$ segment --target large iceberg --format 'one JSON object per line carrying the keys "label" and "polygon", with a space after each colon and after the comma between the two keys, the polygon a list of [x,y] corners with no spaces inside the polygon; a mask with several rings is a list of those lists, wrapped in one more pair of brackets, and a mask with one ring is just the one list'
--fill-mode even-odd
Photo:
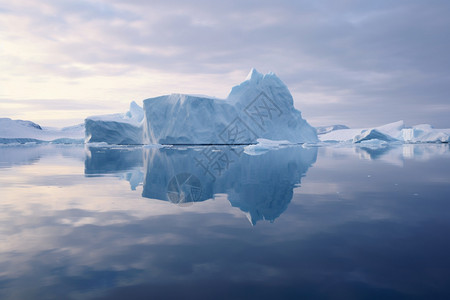
{"label": "large iceberg", "polygon": [[399,122],[390,123],[382,126],[370,128],[348,129],[335,130],[318,136],[322,142],[337,142],[360,143],[375,140],[387,142],[420,143],[448,143],[450,139],[450,129],[434,129],[431,125],[423,124],[410,127],[406,127],[403,121],[397,121]]}
{"label": "large iceberg", "polygon": [[143,144],[142,123],[144,116],[142,108],[134,101],[130,105],[130,110],[126,113],[121,113],[96,116],[92,116],[85,119],[85,126],[86,130],[85,135],[85,143],[105,142],[109,144],[125,145],[136,144]]}
{"label": "large iceberg", "polygon": [[151,98],[144,100],[144,137],[143,142],[147,144],[202,144],[206,145],[217,144],[255,144],[258,138],[274,140],[286,140],[292,143],[313,143],[318,141],[316,130],[303,119],[300,112],[293,106],[293,99],[286,85],[273,73],[264,75],[252,69],[246,80],[237,86],[233,87],[226,100],[202,96],[175,94]]}

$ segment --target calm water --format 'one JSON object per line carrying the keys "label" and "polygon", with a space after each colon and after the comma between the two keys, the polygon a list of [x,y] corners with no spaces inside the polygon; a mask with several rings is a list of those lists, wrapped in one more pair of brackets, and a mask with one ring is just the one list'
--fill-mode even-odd
{"label": "calm water", "polygon": [[0,146],[0,299],[341,299],[450,299],[450,147],[443,145],[408,145],[377,149],[357,147],[290,147],[249,156],[241,148],[213,147],[155,149],[118,147],[50,146]]}

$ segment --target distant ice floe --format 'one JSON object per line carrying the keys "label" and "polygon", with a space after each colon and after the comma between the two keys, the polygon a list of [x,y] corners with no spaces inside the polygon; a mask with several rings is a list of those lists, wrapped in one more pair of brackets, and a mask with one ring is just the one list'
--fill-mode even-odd
{"label": "distant ice floe", "polygon": [[375,140],[387,142],[416,143],[448,143],[450,139],[450,129],[434,129],[430,124],[423,124],[410,127],[406,127],[403,121],[400,121],[373,128],[347,129],[343,129],[331,131],[325,134],[318,135],[321,142],[329,142],[362,143],[362,142]]}

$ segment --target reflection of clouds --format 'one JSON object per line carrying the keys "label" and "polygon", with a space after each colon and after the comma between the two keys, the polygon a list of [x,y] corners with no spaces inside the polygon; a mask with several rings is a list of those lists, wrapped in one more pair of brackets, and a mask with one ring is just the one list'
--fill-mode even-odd
{"label": "reflection of clouds", "polygon": [[[140,197],[142,190],[130,191],[128,183],[113,177],[82,177],[75,185],[35,186],[32,178],[39,176],[39,171],[52,164],[51,160],[43,159],[22,170],[22,166],[0,170],[0,180],[3,184],[0,211],[0,298],[5,299],[50,298],[67,299],[145,297],[159,299],[192,296],[211,298],[219,296],[230,299],[244,294],[264,299],[293,298],[335,298],[337,294],[345,298],[404,298],[414,296],[423,298],[432,293],[438,298],[448,298],[450,243],[447,238],[450,228],[448,213],[450,206],[446,196],[450,192],[448,184],[424,181],[423,174],[430,178],[449,178],[450,161],[439,155],[425,164],[421,161],[411,160],[402,168],[360,159],[356,156],[325,155],[319,148],[319,157],[300,187],[295,189],[293,199],[283,216],[273,224],[262,222],[252,228],[230,204],[225,193],[216,194],[214,199],[183,208],[164,202]],[[423,196],[410,196],[415,188]],[[321,193],[311,193],[322,186],[326,186]],[[84,168],[80,162],[73,172]],[[340,192],[340,197],[335,196],[334,189]],[[51,181],[51,173],[45,176]]]}
{"label": "reflection of clouds", "polygon": [[[252,231],[251,235],[244,232],[231,234],[208,228],[210,218],[196,214],[196,223],[203,226],[185,228],[193,221],[183,217],[178,223],[168,216],[155,219],[141,219],[124,226],[78,227],[58,241],[71,251],[44,251],[37,255],[30,256],[26,263],[31,268],[26,270],[26,276],[39,277],[35,270],[39,270],[41,279],[33,282],[40,284],[44,279],[48,284],[40,290],[58,292],[57,287],[64,283],[69,296],[73,296],[75,290],[82,295],[105,291],[116,293],[126,286],[147,287],[146,291],[155,290],[171,295],[172,291],[167,285],[186,291],[186,284],[196,287],[189,293],[196,294],[201,290],[208,295],[213,294],[216,287],[228,287],[240,292],[248,285],[259,284],[258,289],[266,291],[268,284],[279,293],[295,282],[297,293],[307,286],[312,294],[321,295],[327,291],[332,293],[344,286],[354,293],[356,286],[362,286],[374,293],[382,293],[384,288],[399,294],[413,292],[427,285],[432,281],[419,282],[414,273],[423,271],[422,265],[415,264],[405,252],[427,263],[433,263],[423,251],[430,246],[437,245],[437,241],[426,237],[409,225],[387,222],[373,223],[360,219],[348,224],[342,223],[332,227],[320,227],[324,230],[287,236],[285,228],[298,223],[293,221],[278,229],[276,246],[272,239],[261,230]],[[397,270],[397,265],[408,264],[408,271]],[[329,212],[321,213],[316,210],[317,217],[330,217]],[[20,282],[22,290],[36,286]],[[396,264],[385,263],[391,256],[395,258]],[[416,280],[417,287],[412,289],[408,283]],[[432,253],[440,255],[439,247],[434,247]],[[424,239],[429,243],[425,249],[422,243]],[[447,275],[445,269],[441,269],[442,275]],[[244,230],[241,226],[234,230]],[[400,234],[402,242],[397,239]],[[386,229],[395,230],[389,233]]]}
{"label": "reflection of clouds", "polygon": [[[24,145],[0,145],[0,168],[9,167],[17,165],[25,165],[32,164],[43,158],[48,157],[55,160],[55,156],[63,159],[71,158],[76,161],[84,161],[85,155],[82,145],[38,145],[32,144],[28,145]],[[63,167],[60,165],[54,164],[54,167]],[[41,172],[45,172],[47,170],[41,170]]]}

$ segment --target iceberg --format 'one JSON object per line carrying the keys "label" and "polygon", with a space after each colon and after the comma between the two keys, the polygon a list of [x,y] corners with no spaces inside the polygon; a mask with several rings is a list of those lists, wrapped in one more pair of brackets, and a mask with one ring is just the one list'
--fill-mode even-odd
{"label": "iceberg", "polygon": [[286,140],[292,143],[313,143],[318,141],[316,130],[303,119],[300,112],[293,106],[293,99],[287,87],[274,73],[262,74],[252,69],[245,81],[237,86],[233,87],[226,100],[203,96],[179,94],[173,94],[143,100],[144,117],[143,126],[144,136],[142,141],[146,144],[168,144],[177,145],[196,144],[211,145],[215,144],[238,145],[255,144],[258,138],[273,140]]}
{"label": "iceberg", "polygon": [[77,144],[83,142],[84,132],[84,124],[77,125],[60,129],[47,127],[43,127],[31,121],[17,120],[13,120],[9,118],[0,118],[0,144],[14,144],[37,143],[64,143]]}
{"label": "iceberg", "polygon": [[144,113],[141,107],[135,101],[131,102],[129,111],[125,113],[110,114],[108,115],[92,116],[85,119],[85,143],[98,143],[102,142],[110,144],[124,145],[143,144],[142,124]]}
{"label": "iceberg", "polygon": [[353,137],[353,143],[360,143],[364,141],[374,140],[378,140],[388,142],[392,142],[401,140],[401,132],[404,127],[404,121],[399,121],[397,122],[391,123],[381,126],[361,131],[361,133]]}
{"label": "iceberg", "polygon": [[402,130],[402,138],[405,142],[412,143],[430,143],[437,142],[448,143],[450,135],[450,129],[434,129],[431,125],[427,124],[421,124],[415,126],[411,128],[406,128]]}
{"label": "iceberg", "polygon": [[325,134],[319,135],[319,139],[323,142],[335,142],[358,143],[365,141],[377,140],[387,142],[416,143],[448,143],[450,138],[450,129],[434,129],[430,124],[424,124],[413,126],[409,128],[405,126],[403,121],[399,121],[381,126],[372,128],[350,129],[344,129],[332,131]]}

